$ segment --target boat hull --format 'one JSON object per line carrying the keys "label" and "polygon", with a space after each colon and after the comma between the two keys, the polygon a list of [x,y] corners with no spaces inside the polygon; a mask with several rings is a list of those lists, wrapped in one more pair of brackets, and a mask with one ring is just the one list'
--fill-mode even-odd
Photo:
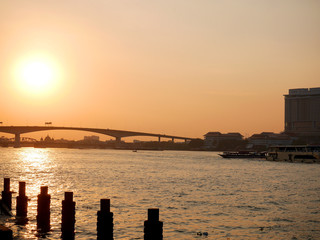
{"label": "boat hull", "polygon": [[231,152],[224,152],[223,154],[219,154],[221,157],[226,158],[265,158],[265,154],[263,153],[252,153],[248,152],[250,153],[233,152],[229,153]]}

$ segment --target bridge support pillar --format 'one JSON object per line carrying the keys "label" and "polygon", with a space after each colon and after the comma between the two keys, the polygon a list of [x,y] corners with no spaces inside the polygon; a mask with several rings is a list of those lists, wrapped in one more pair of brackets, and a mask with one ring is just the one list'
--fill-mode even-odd
{"label": "bridge support pillar", "polygon": [[158,138],[158,142],[161,142],[161,137],[159,136]]}
{"label": "bridge support pillar", "polygon": [[121,142],[121,137],[116,137],[116,142],[119,143]]}
{"label": "bridge support pillar", "polygon": [[174,138],[172,138],[172,143],[174,143]]}
{"label": "bridge support pillar", "polygon": [[15,136],[14,148],[20,148],[20,133],[16,133]]}

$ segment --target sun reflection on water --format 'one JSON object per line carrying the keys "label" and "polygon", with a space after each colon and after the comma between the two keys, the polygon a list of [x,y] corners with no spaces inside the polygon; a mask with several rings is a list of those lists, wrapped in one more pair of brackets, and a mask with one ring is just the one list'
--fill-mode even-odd
{"label": "sun reflection on water", "polygon": [[51,162],[49,156],[49,151],[46,149],[26,148],[22,149],[19,154],[21,163],[22,170],[23,170],[27,172],[34,171],[34,169],[37,169],[37,171],[41,171],[46,170],[46,169]]}
{"label": "sun reflection on water", "polygon": [[[60,218],[59,211],[54,210],[60,207],[60,202],[56,195],[57,195],[57,188],[52,187],[57,185],[56,180],[59,173],[55,157],[55,150],[51,149],[22,148],[16,150],[15,154],[11,163],[14,170],[15,174],[10,176],[11,178],[11,189],[13,192],[13,213],[15,213],[16,207],[15,199],[18,194],[18,181],[26,182],[26,195],[29,199],[28,204],[28,221],[24,224],[20,224],[15,220],[8,219],[7,225],[17,232],[18,232],[18,239],[34,239],[37,234],[36,216],[37,214],[37,197],[40,192],[40,186],[48,186],[50,195],[54,196],[51,200],[51,209],[52,207],[51,220],[52,224],[59,225]],[[52,231],[57,231],[53,227],[49,233],[50,235]]]}
{"label": "sun reflection on water", "polygon": [[50,150],[45,149],[27,148],[23,148],[19,153],[18,160],[19,158],[20,163],[18,167],[22,177],[21,181],[27,181],[27,194],[30,194],[32,196],[36,196],[40,190],[40,186],[50,185],[50,182],[53,178],[53,173],[52,169],[53,169],[55,165],[50,156],[51,154]]}

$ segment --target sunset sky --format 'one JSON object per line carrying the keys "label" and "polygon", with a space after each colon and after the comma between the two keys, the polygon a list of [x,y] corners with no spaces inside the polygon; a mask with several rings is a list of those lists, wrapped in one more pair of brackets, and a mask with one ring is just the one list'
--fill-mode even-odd
{"label": "sunset sky", "polygon": [[[239,132],[245,136],[264,131],[282,132],[284,125],[284,96],[290,88],[303,88],[320,87],[320,1],[314,0],[219,0],[163,0],[159,1],[135,0],[116,1],[102,0],[1,0],[0,6],[0,121],[5,125],[43,125],[47,120],[58,126],[76,126],[118,129],[192,137],[202,137],[208,131]],[[77,138],[89,133],[56,132],[55,137]]]}

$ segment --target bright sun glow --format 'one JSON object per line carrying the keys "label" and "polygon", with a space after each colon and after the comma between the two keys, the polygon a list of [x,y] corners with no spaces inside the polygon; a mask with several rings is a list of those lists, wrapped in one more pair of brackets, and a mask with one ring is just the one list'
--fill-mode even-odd
{"label": "bright sun glow", "polygon": [[53,91],[57,87],[58,81],[58,71],[56,66],[53,62],[43,58],[30,58],[20,62],[16,69],[16,76],[17,84],[21,91],[28,94],[35,95],[42,95],[47,94]]}
{"label": "bright sun glow", "polygon": [[53,71],[48,65],[43,62],[29,62],[22,70],[22,76],[25,83],[31,87],[39,88],[43,88],[49,85],[53,79]]}

